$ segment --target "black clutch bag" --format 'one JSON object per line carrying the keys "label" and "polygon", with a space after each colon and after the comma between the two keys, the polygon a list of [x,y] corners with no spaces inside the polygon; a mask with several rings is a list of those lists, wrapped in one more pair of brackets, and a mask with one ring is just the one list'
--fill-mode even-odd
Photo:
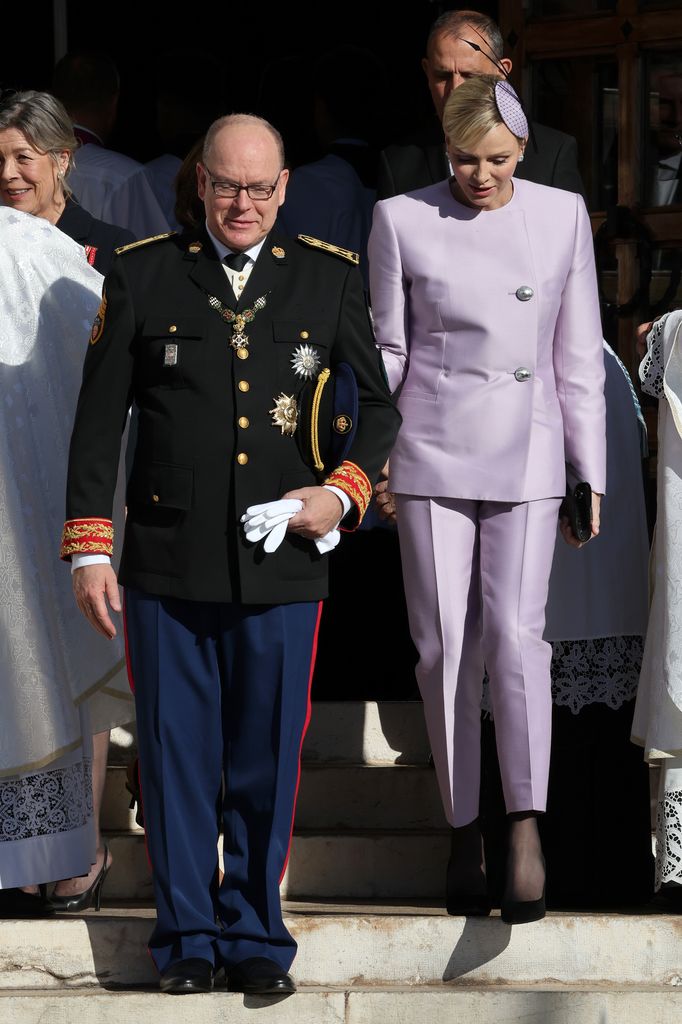
{"label": "black clutch bag", "polygon": [[577,540],[583,542],[589,541],[592,535],[591,529],[592,521],[592,494],[590,484],[584,481],[578,483],[572,488],[568,486],[566,495],[560,508],[560,516],[569,518],[572,533]]}

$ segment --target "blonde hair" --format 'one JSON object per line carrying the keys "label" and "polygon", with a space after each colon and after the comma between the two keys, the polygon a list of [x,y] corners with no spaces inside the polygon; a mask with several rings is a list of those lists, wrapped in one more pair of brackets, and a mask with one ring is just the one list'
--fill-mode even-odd
{"label": "blonde hair", "polygon": [[[501,78],[491,75],[475,75],[453,90],[445,103],[442,124],[449,146],[465,152],[470,151],[492,129],[504,123],[496,102],[495,87]],[[525,142],[522,137],[515,136],[520,143]]]}
{"label": "blonde hair", "polygon": [[[65,180],[74,165],[73,155],[78,145],[70,118],[61,102],[48,92],[24,91],[12,94],[4,101],[0,103],[0,131],[13,128],[21,132],[32,147],[39,153],[50,155],[57,168],[57,180],[67,198],[72,193]],[[68,152],[68,164],[64,174],[60,171],[56,155],[63,152]]]}

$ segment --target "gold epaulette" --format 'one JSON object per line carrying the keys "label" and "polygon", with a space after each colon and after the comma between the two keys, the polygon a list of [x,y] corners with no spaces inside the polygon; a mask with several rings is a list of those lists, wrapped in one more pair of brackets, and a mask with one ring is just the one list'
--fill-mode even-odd
{"label": "gold epaulette", "polygon": [[310,247],[322,250],[341,257],[355,265],[359,265],[359,254],[319,239],[307,235],[299,234],[297,237],[299,241]]}
{"label": "gold epaulette", "polygon": [[119,247],[114,250],[116,255],[120,255],[137,248],[161,240],[171,237],[177,233],[175,231],[171,231],[135,241]]}

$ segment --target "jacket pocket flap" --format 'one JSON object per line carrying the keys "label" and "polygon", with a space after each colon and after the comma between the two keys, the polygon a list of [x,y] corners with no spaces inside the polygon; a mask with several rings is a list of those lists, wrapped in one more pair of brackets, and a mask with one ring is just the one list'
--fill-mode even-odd
{"label": "jacket pocket flap", "polygon": [[133,499],[137,503],[159,507],[187,510],[191,508],[193,491],[193,468],[160,463],[152,463],[133,473],[129,490]]}
{"label": "jacket pocket flap", "polygon": [[328,323],[302,320],[291,321],[281,320],[273,320],[272,324],[274,341],[293,344],[306,344],[312,346],[329,346],[329,330]]}
{"label": "jacket pocket flap", "polygon": [[200,338],[204,336],[205,330],[204,318],[200,317],[188,316],[173,317],[171,313],[167,315],[154,315],[147,317],[142,326],[141,333],[142,337],[167,338],[170,342],[177,338]]}

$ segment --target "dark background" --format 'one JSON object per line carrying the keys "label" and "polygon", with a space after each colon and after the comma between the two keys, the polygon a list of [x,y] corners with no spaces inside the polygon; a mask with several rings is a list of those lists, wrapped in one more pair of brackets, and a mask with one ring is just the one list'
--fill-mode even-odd
{"label": "dark background", "polygon": [[[270,115],[285,136],[295,133],[306,113],[306,91],[316,57],[333,46],[346,42],[368,49],[380,59],[386,69],[389,91],[382,128],[387,143],[433,119],[430,100],[420,63],[429,26],[442,11],[464,5],[411,0],[401,5],[392,0],[350,0],[340,3],[206,3],[183,4],[173,15],[168,4],[123,1],[106,5],[86,0],[68,0],[68,48],[104,50],[116,61],[122,79],[118,124],[108,145],[145,162],[164,150],[156,130],[155,102],[159,78],[164,78],[180,91],[208,91],[216,97],[215,116],[237,110]],[[54,50],[52,3],[45,0],[24,11],[14,24],[6,17],[0,44],[0,87],[49,89]],[[497,4],[473,3],[473,7],[497,17]],[[347,67],[349,88],[357,69]]]}

